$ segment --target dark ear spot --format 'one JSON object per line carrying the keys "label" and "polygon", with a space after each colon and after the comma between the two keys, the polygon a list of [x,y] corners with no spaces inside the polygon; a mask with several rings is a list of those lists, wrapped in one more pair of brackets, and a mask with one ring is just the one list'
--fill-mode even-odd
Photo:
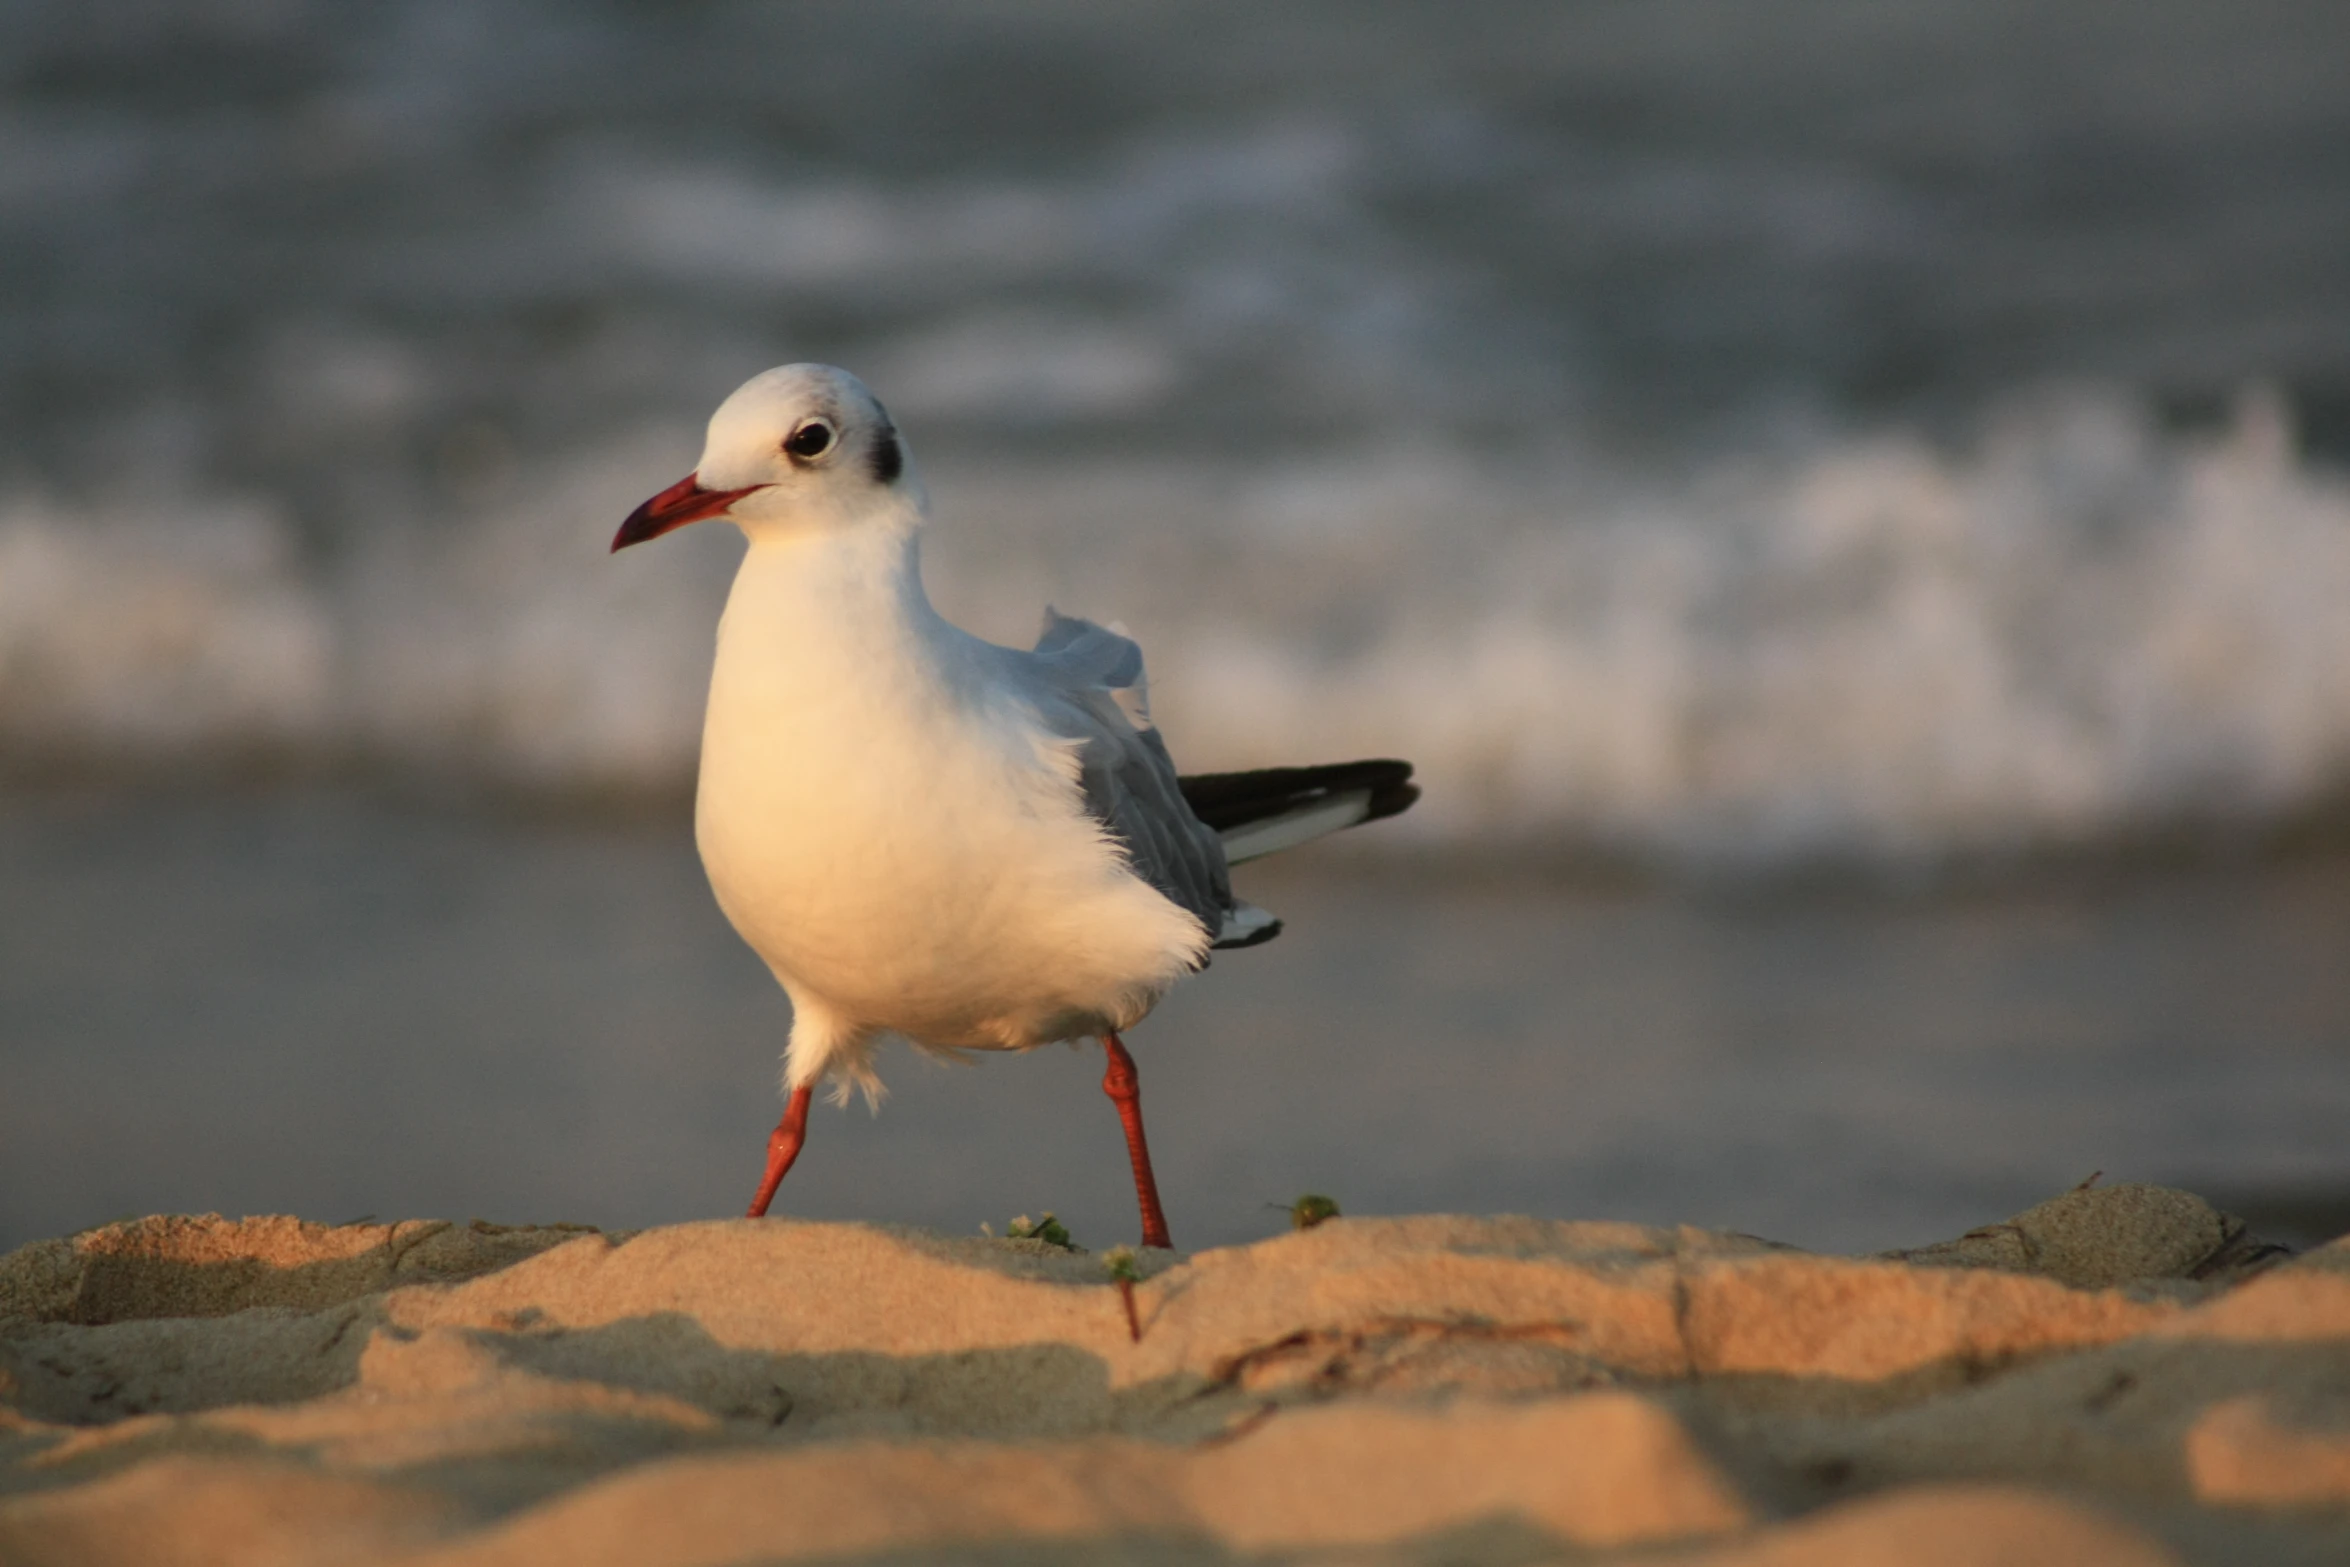
{"label": "dark ear spot", "polygon": [[870,469],[876,482],[885,486],[894,482],[903,471],[903,453],[894,429],[885,427],[877,436],[869,454]]}

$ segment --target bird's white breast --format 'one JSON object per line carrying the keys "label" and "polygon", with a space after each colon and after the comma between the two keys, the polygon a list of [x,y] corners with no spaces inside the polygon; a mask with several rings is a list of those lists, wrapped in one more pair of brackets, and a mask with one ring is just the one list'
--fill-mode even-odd
{"label": "bird's white breast", "polygon": [[718,901],[738,930],[795,994],[817,998],[849,1021],[936,1045],[1014,1048],[1133,1023],[1189,965],[1201,942],[1195,921],[1131,874],[1083,811],[1064,743],[1046,734],[991,672],[990,649],[946,625],[923,600],[910,539],[877,531],[754,543],[738,575],[721,627],[706,720],[697,808],[697,841]]}

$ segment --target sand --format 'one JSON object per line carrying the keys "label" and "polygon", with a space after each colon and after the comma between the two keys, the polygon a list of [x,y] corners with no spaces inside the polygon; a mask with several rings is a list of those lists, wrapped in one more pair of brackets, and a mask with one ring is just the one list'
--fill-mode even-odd
{"label": "sand", "polygon": [[2190,1194],[2126,1184],[2080,1190],[1941,1246],[1867,1260],[1813,1255],[1734,1234],[1514,1218],[1345,1218],[1242,1248],[1141,1257],[1136,1341],[1103,1258],[1026,1242],[786,1220],[706,1222],[623,1235],[569,1227],[150,1217],[26,1247],[0,1259],[0,1561],[12,1567],[289,1563],[681,1567],[762,1562],[1187,1562],[2194,1563],[2350,1561],[2350,1240],[2288,1258]]}

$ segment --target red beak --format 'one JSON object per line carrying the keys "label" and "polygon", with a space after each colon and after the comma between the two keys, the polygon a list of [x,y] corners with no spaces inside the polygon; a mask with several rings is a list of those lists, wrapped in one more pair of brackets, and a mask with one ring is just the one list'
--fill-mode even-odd
{"label": "red beak", "polygon": [[735,501],[765,485],[729,490],[702,489],[695,475],[690,475],[640,505],[622,524],[610,545],[613,551],[650,540],[684,525],[725,513]]}

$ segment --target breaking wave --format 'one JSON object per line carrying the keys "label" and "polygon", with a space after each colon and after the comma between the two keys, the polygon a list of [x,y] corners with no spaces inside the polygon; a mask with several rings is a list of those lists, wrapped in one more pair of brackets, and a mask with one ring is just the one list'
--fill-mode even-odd
{"label": "breaking wave", "polygon": [[[2071,390],[2015,398],[1958,447],[1899,430],[1818,438],[1796,452],[1718,458],[1671,477],[1623,472],[1593,457],[1513,459],[1441,439],[1225,469],[1107,457],[1020,469],[963,456],[928,472],[941,511],[927,547],[932,593],[951,614],[999,639],[1028,635],[1043,603],[1128,624],[1150,652],[1156,713],[1187,766],[1216,768],[1358,754],[1404,754],[1419,763],[1428,798],[1399,828],[1441,843],[1591,842],[1683,862],[1918,856],[2096,840],[2160,824],[2255,825],[2311,806],[2350,782],[2350,482],[2299,459],[2282,402],[2248,395],[2224,431],[2180,435],[2116,392]],[[363,531],[343,551],[317,549],[266,500],[222,495],[72,504],[34,492],[0,500],[0,750],[20,764],[69,759],[169,765],[205,753],[336,759],[534,789],[681,791],[691,778],[714,620],[737,547],[727,530],[699,529],[615,560],[604,549],[617,517],[691,461],[693,432],[664,427],[492,483],[446,520]]]}

